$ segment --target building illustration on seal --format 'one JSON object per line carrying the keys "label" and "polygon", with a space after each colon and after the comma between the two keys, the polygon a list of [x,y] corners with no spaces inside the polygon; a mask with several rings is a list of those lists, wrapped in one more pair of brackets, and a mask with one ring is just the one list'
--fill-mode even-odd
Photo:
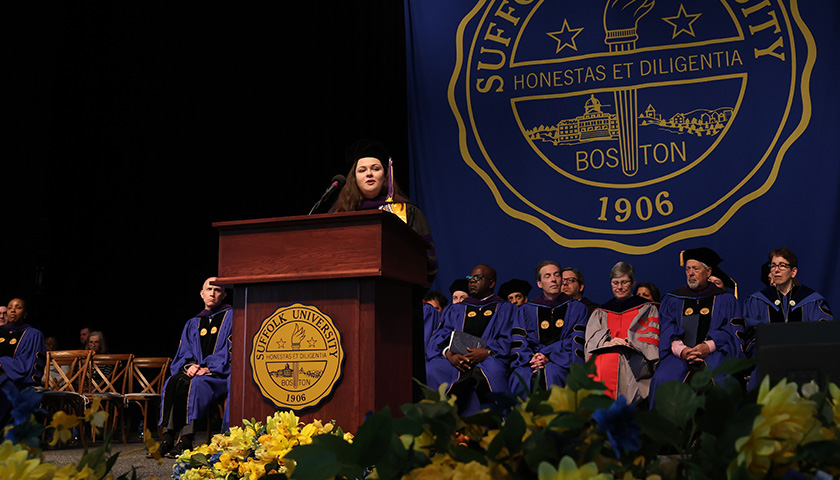
{"label": "building illustration on seal", "polygon": [[[619,137],[619,120],[616,114],[603,111],[609,105],[603,104],[592,93],[584,105],[584,114],[571,118],[559,120],[556,124],[548,126],[544,125],[536,126],[524,132],[530,141],[548,142],[555,146],[562,145],[574,145],[596,141],[617,141]],[[724,107],[713,109],[700,108],[686,112],[677,112],[666,118],[650,103],[645,110],[636,118],[636,127],[653,127],[676,134],[686,134],[698,136],[714,136],[721,132],[732,118],[735,110],[731,107]]]}

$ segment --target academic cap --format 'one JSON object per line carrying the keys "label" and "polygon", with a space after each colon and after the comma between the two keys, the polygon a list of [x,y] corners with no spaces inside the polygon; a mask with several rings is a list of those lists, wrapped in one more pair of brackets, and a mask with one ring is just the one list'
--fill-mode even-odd
{"label": "academic cap", "polygon": [[348,167],[352,167],[355,162],[361,158],[371,157],[379,159],[384,167],[388,168],[390,156],[385,146],[381,142],[374,140],[363,139],[356,142],[346,149],[346,159]]}
{"label": "academic cap", "polygon": [[513,279],[504,283],[500,286],[499,293],[500,297],[506,300],[509,295],[516,292],[520,292],[527,297],[528,293],[531,291],[532,287],[530,283],[520,279]]}
{"label": "academic cap", "polygon": [[733,289],[735,293],[735,297],[737,298],[737,283],[727,274],[718,266],[714,266],[712,270],[712,276],[718,277],[722,281],[725,288],[729,289]]}
{"label": "academic cap", "polygon": [[458,291],[468,292],[468,281],[465,279],[457,279],[450,285],[449,290],[450,294],[454,294],[457,290]]}
{"label": "academic cap", "polygon": [[695,260],[703,263],[708,266],[712,267],[717,265],[724,260],[712,249],[705,247],[701,247],[699,248],[691,249],[682,251],[680,257],[680,266],[684,266],[688,260]]}
{"label": "academic cap", "polygon": [[770,286],[770,281],[769,276],[771,271],[769,265],[766,261],[761,264],[761,282],[766,286]]}
{"label": "academic cap", "polygon": [[392,202],[394,199],[394,194],[395,190],[394,185],[393,166],[391,158],[385,146],[380,141],[363,139],[356,142],[346,149],[346,160],[349,167],[352,168],[358,159],[370,157],[378,159],[385,169],[387,177],[387,195],[386,202]]}

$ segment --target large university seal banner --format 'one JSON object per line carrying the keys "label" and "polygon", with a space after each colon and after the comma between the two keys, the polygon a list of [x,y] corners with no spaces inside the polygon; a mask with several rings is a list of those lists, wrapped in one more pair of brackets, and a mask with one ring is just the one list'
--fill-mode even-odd
{"label": "large university seal banner", "polygon": [[296,303],[292,305],[279,308],[270,316],[264,320],[260,329],[254,337],[250,360],[254,379],[264,397],[281,409],[299,410],[318,405],[330,395],[340,379],[344,358],[341,336],[332,319],[317,308]]}
{"label": "large university seal banner", "polygon": [[[821,117],[814,126],[815,104],[838,108],[835,91],[827,98],[814,95],[818,52],[836,60],[838,18],[836,2],[811,3],[807,20],[796,1],[745,0],[713,1],[611,0],[581,2],[507,0],[463,2],[407,2],[410,103],[412,114],[413,193],[430,218],[442,263],[440,289],[481,261],[503,267],[508,277],[530,278],[530,268],[544,257],[604,275],[616,260],[650,264],[649,272],[668,272],[663,288],[678,283],[677,251],[699,245],[713,246],[730,262],[722,264],[758,288],[758,268],[770,248],[786,245],[798,251],[814,248],[813,229],[798,223],[814,214],[795,204],[802,197],[813,206],[831,202],[826,213],[837,219],[837,196],[814,197],[813,185],[789,183],[800,173],[840,180],[839,155],[835,146],[826,170],[802,137],[809,130],[838,133],[838,120]],[[819,217],[825,235],[837,234],[830,217]],[[492,245],[479,250],[467,237]],[[814,256],[811,273],[823,268]],[[836,142],[827,132],[819,141]],[[759,219],[760,231],[749,225]],[[746,252],[744,241],[755,243]],[[510,255],[520,248],[528,253]]]}

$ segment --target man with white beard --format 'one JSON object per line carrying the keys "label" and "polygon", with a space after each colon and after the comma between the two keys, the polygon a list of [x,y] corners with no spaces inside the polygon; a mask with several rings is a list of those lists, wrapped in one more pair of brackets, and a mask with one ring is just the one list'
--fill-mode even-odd
{"label": "man with white beard", "polygon": [[743,320],[740,307],[734,295],[710,282],[709,278],[722,260],[717,253],[707,247],[683,251],[681,261],[685,267],[687,285],[665,295],[659,308],[660,320],[660,361],[651,383],[650,397],[653,404],[656,387],[669,380],[688,381],[691,373],[702,370],[706,364],[713,369],[721,365],[727,357],[743,357]]}

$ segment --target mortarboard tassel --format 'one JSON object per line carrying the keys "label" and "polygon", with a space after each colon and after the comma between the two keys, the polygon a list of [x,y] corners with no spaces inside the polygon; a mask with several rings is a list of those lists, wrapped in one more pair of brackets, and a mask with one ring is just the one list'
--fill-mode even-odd
{"label": "mortarboard tassel", "polygon": [[388,170],[388,194],[386,200],[387,203],[392,203],[394,198],[393,175],[393,163],[391,157],[389,157]]}

